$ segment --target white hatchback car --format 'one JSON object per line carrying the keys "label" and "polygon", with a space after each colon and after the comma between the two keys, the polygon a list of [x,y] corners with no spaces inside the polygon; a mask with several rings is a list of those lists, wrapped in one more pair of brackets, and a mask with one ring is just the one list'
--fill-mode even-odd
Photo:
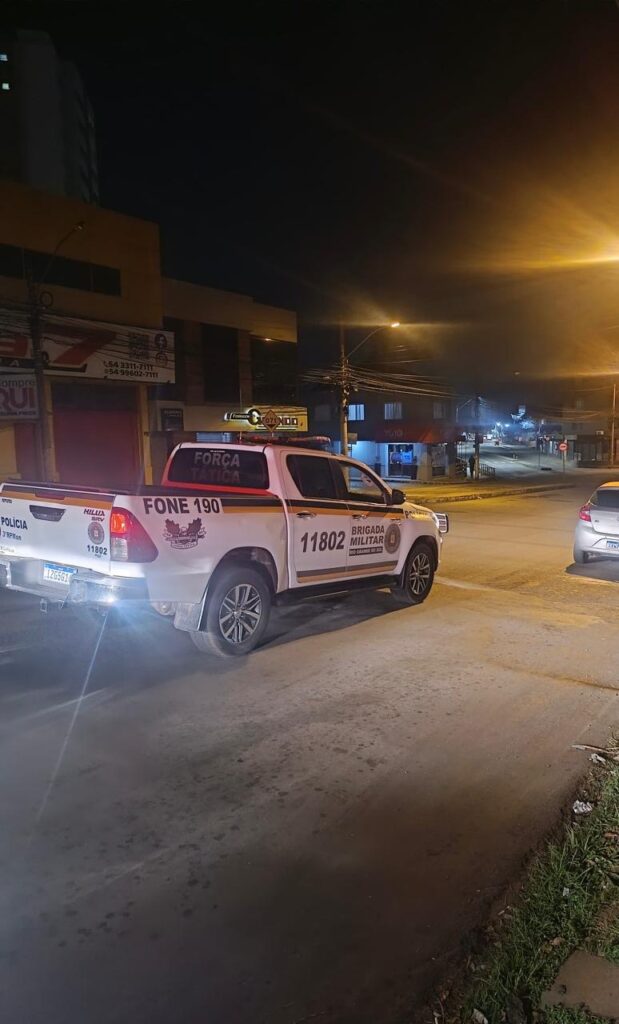
{"label": "white hatchback car", "polygon": [[575,562],[580,564],[585,563],[595,556],[604,557],[619,557],[619,481],[605,483],[598,488],[589,500],[579,511],[579,518],[575,532],[573,557]]}

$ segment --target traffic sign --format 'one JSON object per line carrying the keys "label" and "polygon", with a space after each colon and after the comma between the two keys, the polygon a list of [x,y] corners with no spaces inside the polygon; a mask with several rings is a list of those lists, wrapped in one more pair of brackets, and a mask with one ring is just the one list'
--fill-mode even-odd
{"label": "traffic sign", "polygon": [[563,452],[567,451],[568,447],[568,443],[564,441],[559,444],[558,449],[559,447],[559,451]]}

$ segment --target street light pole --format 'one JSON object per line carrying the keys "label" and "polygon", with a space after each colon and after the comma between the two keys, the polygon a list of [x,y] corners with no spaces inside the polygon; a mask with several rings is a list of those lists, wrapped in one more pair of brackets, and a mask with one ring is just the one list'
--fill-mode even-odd
{"label": "street light pole", "polygon": [[379,325],[367,335],[354,347],[350,353],[346,354],[346,333],[344,323],[339,324],[339,353],[340,375],[340,437],[343,456],[348,454],[348,410],[350,390],[350,357],[356,353],[367,341],[380,331],[388,327],[397,328],[401,326],[400,321],[395,321],[388,324]]}
{"label": "street light pole", "polygon": [[70,231],[59,240],[51,254],[40,280],[35,282],[31,267],[27,265],[27,278],[28,300],[30,311],[30,328],[35,385],[38,413],[38,418],[35,422],[37,469],[39,477],[44,480],[50,479],[52,474],[51,450],[52,446],[51,433],[48,415],[44,373],[45,363],[42,340],[41,290],[57,255],[62,246],[76,233],[85,229],[85,223],[81,221],[72,227]]}

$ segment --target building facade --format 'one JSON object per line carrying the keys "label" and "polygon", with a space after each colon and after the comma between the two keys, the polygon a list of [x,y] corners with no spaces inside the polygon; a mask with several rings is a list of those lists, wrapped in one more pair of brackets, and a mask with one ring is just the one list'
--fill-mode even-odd
{"label": "building facade", "polygon": [[260,303],[249,296],[170,279],[163,279],[164,328],[174,334],[176,346],[176,383],[154,389],[151,413],[151,430],[153,457],[157,471],[161,468],[172,446],[180,440],[202,440],[229,441],[247,433],[264,435],[306,432],[308,412],[297,404],[297,320],[294,312]]}
{"label": "building facade", "polygon": [[[352,396],[348,409],[349,454],[374,468],[381,476],[396,479],[428,480],[435,476],[456,475],[456,442],[462,432],[455,426],[455,401],[451,396],[437,398],[421,395],[391,393],[357,392]],[[339,414],[338,397],[334,392],[324,390],[308,398],[310,415],[310,431],[318,435],[328,436],[339,450]]]}
{"label": "building facade", "polygon": [[48,422],[52,448],[50,455],[52,477],[58,481],[129,486],[141,479],[151,482],[152,468],[149,435],[149,387],[174,380],[174,338],[163,326],[163,303],[158,226],[75,200],[46,193],[6,180],[0,186],[0,475],[33,478],[37,472],[35,421],[32,334],[33,296],[37,298],[45,371],[44,415]]}
{"label": "building facade", "polygon": [[60,59],[49,36],[45,32],[22,31],[8,33],[0,32],[0,176],[55,194],[80,199],[88,203],[97,203],[99,199],[98,172],[93,111],[78,71],[72,63]]}
{"label": "building facade", "polygon": [[307,431],[307,411],[298,405],[296,387],[297,322],[295,313],[254,301],[251,297],[161,277],[159,231],[155,224],[10,182],[0,182],[0,477],[40,477],[33,347],[33,312],[36,307],[45,369],[43,411],[52,448],[47,450],[50,477],[60,482],[128,488],[158,480],[170,450],[177,441],[201,439],[231,440],[242,434],[287,434]]}

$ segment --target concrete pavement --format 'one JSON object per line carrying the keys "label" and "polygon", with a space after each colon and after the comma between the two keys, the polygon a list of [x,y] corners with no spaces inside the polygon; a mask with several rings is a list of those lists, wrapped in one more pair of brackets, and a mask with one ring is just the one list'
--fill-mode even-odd
{"label": "concrete pavement", "polygon": [[554,822],[587,764],[573,742],[603,743],[619,720],[619,691],[614,666],[619,634],[619,564],[570,565],[574,514],[593,486],[590,481],[571,491],[450,506],[451,532],[434,592],[422,608],[393,611],[388,594],[367,594],[294,608],[276,615],[265,647],[241,662],[212,663],[193,650],[187,639],[153,618],[104,636],[94,658],[98,631],[91,623],[66,617],[40,622],[27,600],[3,595],[0,771],[3,831],[0,837],[0,970],[6,1019],[34,1024],[201,1022],[292,1024],[301,1020],[386,1024],[409,1018],[535,844]]}

